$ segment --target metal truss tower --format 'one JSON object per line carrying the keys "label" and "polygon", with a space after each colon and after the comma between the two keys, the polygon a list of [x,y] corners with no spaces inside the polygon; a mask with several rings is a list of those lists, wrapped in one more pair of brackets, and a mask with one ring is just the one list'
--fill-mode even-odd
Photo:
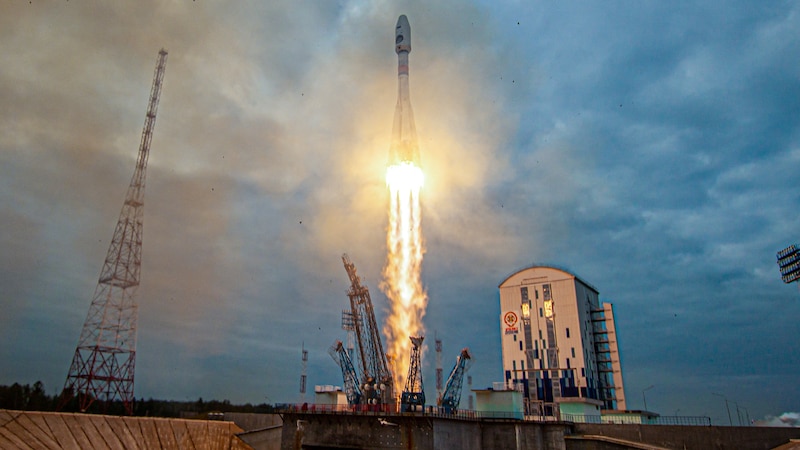
{"label": "metal truss tower", "polygon": [[468,348],[464,348],[457,358],[456,363],[449,376],[444,394],[440,403],[445,413],[455,413],[459,408],[461,397],[464,376],[471,366],[472,358]]}
{"label": "metal truss tower", "polygon": [[421,349],[424,336],[415,337],[411,336],[410,339],[412,343],[412,351],[408,374],[404,390],[401,396],[401,412],[423,411],[425,404],[425,398],[421,368]]}
{"label": "metal truss tower", "polygon": [[436,362],[436,380],[437,398],[437,402],[441,401],[443,390],[443,379],[442,356],[442,342],[435,333],[435,340]]}
{"label": "metal truss tower", "polygon": [[59,408],[63,407],[76,396],[80,411],[87,411],[95,401],[103,402],[105,411],[111,402],[120,401],[128,415],[133,414],[134,390],[134,377],[138,307],[133,297],[140,283],[145,175],[168,52],[162,48],[159,52],[135,169],[122,208],[99,278],[66,380]]}
{"label": "metal truss tower", "polygon": [[345,392],[349,405],[353,406],[361,403],[362,395],[359,385],[358,377],[354,366],[351,360],[348,352],[344,347],[341,341],[336,341],[334,345],[329,350],[329,354],[340,367],[342,371]]}
{"label": "metal truss tower", "polygon": [[308,351],[304,347],[304,341],[301,348],[302,354],[301,358],[302,362],[302,371],[300,379],[300,402],[303,403],[305,402],[306,387],[307,379],[307,371],[308,355]]}
{"label": "metal truss tower", "polygon": [[355,333],[356,329],[355,325],[354,318],[352,311],[347,310],[343,310],[341,319],[342,329],[347,332],[347,350],[352,361],[355,357],[354,355],[355,343]]}
{"label": "metal truss tower", "polygon": [[351,287],[347,293],[351,305],[352,323],[354,327],[359,351],[359,361],[361,362],[364,391],[368,403],[388,404],[393,402],[393,381],[382,344],[368,288],[362,285],[354,265],[346,254],[342,256],[345,269],[351,282]]}

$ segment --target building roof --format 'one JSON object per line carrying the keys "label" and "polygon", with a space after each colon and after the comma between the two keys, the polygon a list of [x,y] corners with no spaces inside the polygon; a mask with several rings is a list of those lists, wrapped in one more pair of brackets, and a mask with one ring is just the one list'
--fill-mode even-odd
{"label": "building roof", "polygon": [[595,292],[599,294],[599,291],[591,284],[587,282],[583,279],[577,275],[564,268],[551,265],[540,265],[534,264],[534,265],[523,268],[516,271],[507,276],[498,286],[498,288],[503,286],[507,281],[518,274],[527,270],[536,269],[548,269],[553,270],[564,273],[569,276],[574,278]]}

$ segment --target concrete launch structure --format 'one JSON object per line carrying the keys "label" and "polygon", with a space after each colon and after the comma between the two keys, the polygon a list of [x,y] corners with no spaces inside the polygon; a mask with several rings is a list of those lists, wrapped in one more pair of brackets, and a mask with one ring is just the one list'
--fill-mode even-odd
{"label": "concrete launch structure", "polygon": [[409,55],[411,51],[411,36],[410,25],[406,16],[401,14],[397,22],[395,36],[395,50],[398,56],[398,96],[394,119],[390,152],[389,166],[405,162],[411,162],[419,164],[419,147],[410,100],[409,83]]}
{"label": "concrete launch structure", "polygon": [[626,410],[621,367],[612,307],[610,303],[600,304],[598,290],[573,274],[553,267],[533,266],[513,274],[500,284],[502,360],[506,387],[523,393],[527,416],[552,416],[559,409],[561,414],[588,415],[599,414],[600,410]]}

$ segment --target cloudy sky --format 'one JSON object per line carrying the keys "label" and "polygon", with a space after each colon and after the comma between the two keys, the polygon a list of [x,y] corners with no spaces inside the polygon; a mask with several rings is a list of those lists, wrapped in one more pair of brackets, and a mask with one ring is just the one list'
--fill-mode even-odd
{"label": "cloudy sky", "polygon": [[[0,3],[0,384],[42,382],[54,394],[63,384],[134,166],[157,54],[163,46],[169,55],[148,170],[135,396],[186,400],[201,397],[253,403],[298,401],[302,344],[309,352],[308,385],[341,384],[339,370],[325,351],[343,333],[339,322],[349,284],[339,256],[346,251],[369,286],[380,321],[388,306],[378,286],[384,261],[388,196],[383,179],[396,95],[395,21],[406,13],[412,26],[411,93],[425,172],[423,231],[428,246],[422,274],[431,300],[425,320],[429,342],[435,332],[443,341],[446,372],[464,345],[474,352],[473,387],[484,388],[501,379],[498,284],[511,273],[536,263],[563,266],[599,288],[602,299],[615,305],[629,408],[641,409],[644,388],[649,409],[665,415],[708,415],[714,423],[728,423],[725,401],[754,420],[800,409],[800,292],[780,282],[775,251],[800,240],[798,177],[800,170],[800,8],[795,1],[730,2],[724,10],[714,2],[504,2],[424,1],[128,2],[111,5],[32,1]],[[434,392],[434,352],[427,351],[424,367],[425,384]]]}

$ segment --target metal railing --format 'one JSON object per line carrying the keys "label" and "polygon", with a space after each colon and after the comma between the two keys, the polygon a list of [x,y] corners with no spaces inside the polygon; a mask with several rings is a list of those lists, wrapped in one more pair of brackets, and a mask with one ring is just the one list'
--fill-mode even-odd
{"label": "metal railing", "polygon": [[275,412],[280,413],[310,414],[352,415],[373,416],[401,416],[442,418],[462,420],[526,420],[521,412],[496,412],[464,410],[447,411],[443,408],[427,405],[423,411],[411,412],[400,412],[397,405],[357,405],[353,406],[347,405],[311,404],[306,403],[301,405],[291,404],[276,405]]}
{"label": "metal railing", "polygon": [[696,426],[711,426],[710,417],[702,416],[671,416],[639,415],[635,414],[606,416],[598,415],[587,415],[561,414],[557,417],[540,415],[524,416],[522,412],[498,412],[467,410],[459,410],[448,412],[442,408],[434,406],[426,406],[423,411],[411,412],[399,412],[399,405],[347,405],[313,404],[285,404],[275,405],[275,412],[280,413],[348,415],[373,416],[400,416],[441,418],[472,421],[479,420],[511,420],[531,422],[556,422],[561,421],[577,423],[610,424],[669,425]]}
{"label": "metal railing", "polygon": [[577,423],[614,424],[632,424],[655,425],[670,425],[693,426],[710,426],[711,422],[710,417],[704,416],[654,416],[644,415],[612,416],[590,415],[583,415],[561,414],[562,420]]}

